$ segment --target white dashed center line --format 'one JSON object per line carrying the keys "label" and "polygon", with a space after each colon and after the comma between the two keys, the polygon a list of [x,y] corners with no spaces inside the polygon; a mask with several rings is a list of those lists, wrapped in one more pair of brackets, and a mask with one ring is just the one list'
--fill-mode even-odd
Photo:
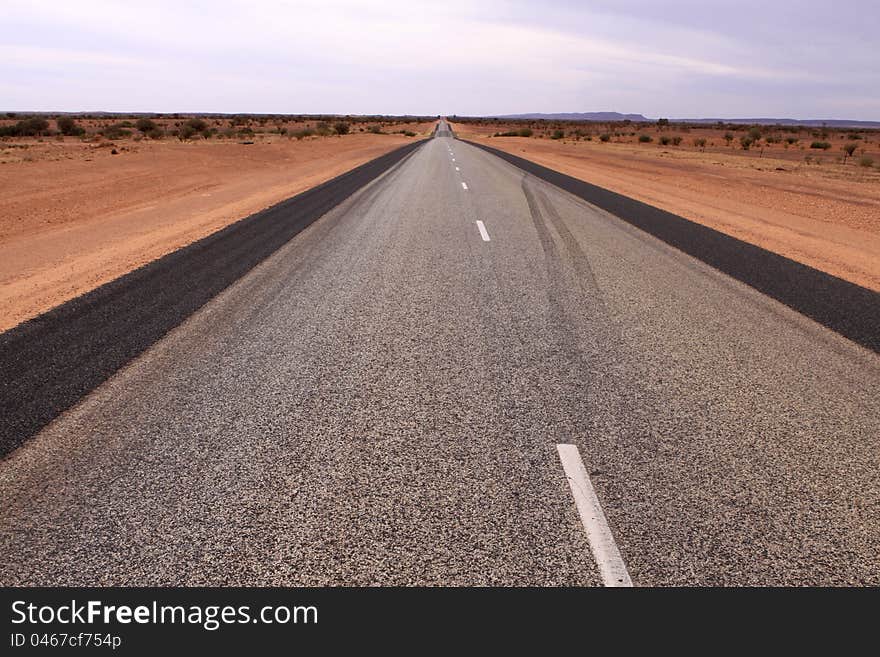
{"label": "white dashed center line", "polygon": [[477,219],[476,224],[483,240],[487,242],[490,241],[490,238],[483,222]]}
{"label": "white dashed center line", "polygon": [[595,492],[576,446],[569,444],[557,444],[557,449],[592,552],[603,582],[606,587],[632,587],[633,584]]}
{"label": "white dashed center line", "polygon": [[460,171],[460,168],[456,166],[455,169],[456,171]]}
{"label": "white dashed center line", "polygon": [[466,190],[468,190],[468,187],[466,183],[464,182],[461,183],[463,189]]}

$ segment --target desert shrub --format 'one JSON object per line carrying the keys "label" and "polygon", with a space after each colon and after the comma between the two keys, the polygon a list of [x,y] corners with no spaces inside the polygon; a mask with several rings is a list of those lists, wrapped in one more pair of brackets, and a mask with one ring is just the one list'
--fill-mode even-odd
{"label": "desert shrub", "polygon": [[641,143],[649,143],[653,141],[653,139],[650,135],[644,134],[640,134],[637,140]]}
{"label": "desert shrub", "polygon": [[734,138],[733,134],[729,132],[726,132],[723,137],[729,146],[730,146]]}
{"label": "desert shrub", "polygon": [[752,141],[752,143],[756,142],[761,139],[762,135],[761,129],[756,126],[750,128],[748,132],[748,136]]}
{"label": "desert shrub", "polygon": [[565,134],[563,130],[555,129],[557,130],[554,130],[551,136],[552,139],[557,140],[562,139],[565,135]]}
{"label": "desert shrub", "polygon": [[412,137],[416,136],[416,133],[412,131],[406,130],[401,132],[407,137]]}
{"label": "desert shrub", "polygon": [[696,147],[700,148],[701,150],[705,148],[706,144],[706,139],[704,138],[694,138],[693,141],[693,145]]}
{"label": "desert shrub", "polygon": [[193,118],[186,120],[183,127],[188,127],[194,132],[205,132],[208,128],[207,123],[203,119],[199,118]]}
{"label": "desert shrub", "polygon": [[530,137],[534,134],[533,133],[532,129],[528,128],[523,128],[518,131],[518,136],[523,137]]}
{"label": "desert shrub", "polygon": [[604,143],[610,141],[611,137],[612,136],[608,133],[603,133],[599,135],[599,137],[600,141]]}
{"label": "desert shrub", "polygon": [[785,140],[786,143],[790,145],[794,145],[795,144],[799,141],[798,138],[789,136]]}
{"label": "desert shrub", "polygon": [[49,124],[46,119],[38,117],[32,117],[18,121],[15,125],[0,127],[0,136],[8,136],[12,137],[27,136],[37,136],[48,132]]}
{"label": "desert shrub", "polygon": [[675,136],[671,139],[673,146],[677,146],[681,144],[683,138],[680,136]]}
{"label": "desert shrub", "polygon": [[129,136],[133,133],[131,130],[122,125],[117,123],[106,127],[100,130],[104,137],[110,140],[118,140]]}
{"label": "desert shrub", "polygon": [[829,142],[821,141],[813,141],[810,146],[811,149],[816,149],[827,150],[831,148],[831,144]]}
{"label": "desert shrub", "polygon": [[302,140],[303,138],[311,136],[315,134],[315,131],[309,128],[305,128],[293,132],[293,136],[298,140]]}
{"label": "desert shrub", "polygon": [[863,138],[861,134],[857,133],[849,133],[846,137],[850,140],[862,140]]}
{"label": "desert shrub", "polygon": [[850,143],[843,146],[842,149],[844,152],[844,156],[843,161],[846,162],[846,157],[852,157],[859,145],[855,143]]}
{"label": "desert shrub", "polygon": [[869,156],[863,156],[859,161],[860,166],[867,168],[871,167],[874,163],[874,159]]}
{"label": "desert shrub", "polygon": [[58,129],[63,135],[72,136],[78,136],[84,134],[85,130],[80,126],[76,122],[72,117],[62,117],[57,120]]}
{"label": "desert shrub", "polygon": [[373,125],[369,126],[368,131],[369,132],[373,134],[382,134],[382,130],[380,125],[376,124],[377,125]]}
{"label": "desert shrub", "polygon": [[146,132],[145,136],[153,140],[161,140],[164,136],[164,131],[160,127],[156,126]]}
{"label": "desert shrub", "polygon": [[329,123],[321,121],[317,123],[315,130],[316,134],[323,136],[328,136],[331,132],[331,128]]}
{"label": "desert shrub", "polygon": [[147,134],[156,129],[156,123],[150,119],[146,118],[141,118],[136,121],[135,127],[143,134]]}
{"label": "desert shrub", "polygon": [[659,143],[664,146],[669,145],[671,141],[671,137],[667,136],[663,135],[665,136],[660,136],[658,139]]}
{"label": "desert shrub", "polygon": [[350,125],[346,122],[339,122],[335,123],[334,128],[337,134],[342,135],[348,134],[350,130]]}
{"label": "desert shrub", "polygon": [[178,132],[178,137],[181,141],[185,141],[193,137],[197,134],[197,130],[191,125],[187,124],[183,125]]}
{"label": "desert shrub", "polygon": [[754,143],[754,141],[751,137],[747,136],[740,137],[740,142],[742,150],[748,151]]}

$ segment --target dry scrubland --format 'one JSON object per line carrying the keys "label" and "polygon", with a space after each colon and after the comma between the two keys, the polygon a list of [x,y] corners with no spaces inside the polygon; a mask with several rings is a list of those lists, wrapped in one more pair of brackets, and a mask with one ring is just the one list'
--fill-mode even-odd
{"label": "dry scrubland", "polygon": [[[452,119],[453,128],[459,136],[504,150],[614,191],[633,197],[869,288],[880,291],[880,131],[773,126],[714,125],[710,126]],[[505,132],[528,136],[502,136]]]}
{"label": "dry scrubland", "polygon": [[6,329],[240,219],[327,180],[395,148],[430,133],[435,122],[419,119],[267,117],[191,117],[174,115],[139,122],[138,117],[75,117],[73,126],[50,118],[42,125],[28,124],[27,117],[6,117],[0,124],[0,285],[0,330]]}

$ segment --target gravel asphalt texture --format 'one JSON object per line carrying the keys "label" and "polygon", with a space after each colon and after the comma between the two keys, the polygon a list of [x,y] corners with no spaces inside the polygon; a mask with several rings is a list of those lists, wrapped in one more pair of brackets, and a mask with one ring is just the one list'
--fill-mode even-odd
{"label": "gravel asphalt texture", "polygon": [[[880,584],[880,416],[877,412],[880,356],[660,240],[483,150],[438,133],[437,137],[296,235],[0,463],[0,585],[291,585],[380,584],[597,585],[600,580],[555,449],[558,442],[577,444],[635,585]],[[483,221],[492,241],[482,241],[475,221]]]}

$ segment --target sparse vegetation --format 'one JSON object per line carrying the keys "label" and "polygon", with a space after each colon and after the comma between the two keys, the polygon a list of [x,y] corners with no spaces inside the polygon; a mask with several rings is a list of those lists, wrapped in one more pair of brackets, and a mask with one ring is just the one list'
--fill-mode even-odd
{"label": "sparse vegetation", "polygon": [[557,140],[562,139],[565,135],[564,131],[559,129],[555,129],[551,135],[551,139]]}
{"label": "sparse vegetation", "polygon": [[747,136],[740,137],[740,144],[743,151],[749,151],[751,147],[754,143],[754,141],[751,137]]}
{"label": "sparse vegetation", "polygon": [[157,129],[155,122],[150,119],[146,118],[141,118],[136,121],[135,127],[143,134],[146,135]]}
{"label": "sparse vegetation", "polygon": [[85,133],[85,129],[78,125],[76,121],[71,117],[64,116],[57,119],[57,126],[60,133],[66,136],[79,136]]}
{"label": "sparse vegetation", "polygon": [[859,145],[855,143],[848,143],[842,147],[844,154],[843,162],[845,165],[847,157],[852,157]]}
{"label": "sparse vegetation", "polygon": [[350,124],[346,122],[337,122],[334,126],[336,133],[340,135],[345,135],[349,133],[350,129]]}
{"label": "sparse vegetation", "polygon": [[869,156],[862,156],[859,161],[859,165],[866,168],[869,168],[873,166],[874,162],[873,158]]}
{"label": "sparse vegetation", "polygon": [[702,151],[704,151],[707,141],[705,138],[694,138],[693,141],[693,145],[698,148]]}
{"label": "sparse vegetation", "polygon": [[0,127],[0,137],[11,137],[34,136],[47,135],[49,131],[49,124],[46,119],[39,117],[31,117],[19,121],[13,125]]}
{"label": "sparse vegetation", "polygon": [[607,133],[603,133],[599,135],[599,137],[600,141],[604,143],[609,142],[611,138],[611,134]]}
{"label": "sparse vegetation", "polygon": [[813,141],[810,146],[811,149],[815,149],[828,150],[831,148],[831,143],[824,141]]}
{"label": "sparse vegetation", "polygon": [[653,141],[653,139],[650,135],[644,134],[640,134],[637,140],[641,143],[649,143]]}

